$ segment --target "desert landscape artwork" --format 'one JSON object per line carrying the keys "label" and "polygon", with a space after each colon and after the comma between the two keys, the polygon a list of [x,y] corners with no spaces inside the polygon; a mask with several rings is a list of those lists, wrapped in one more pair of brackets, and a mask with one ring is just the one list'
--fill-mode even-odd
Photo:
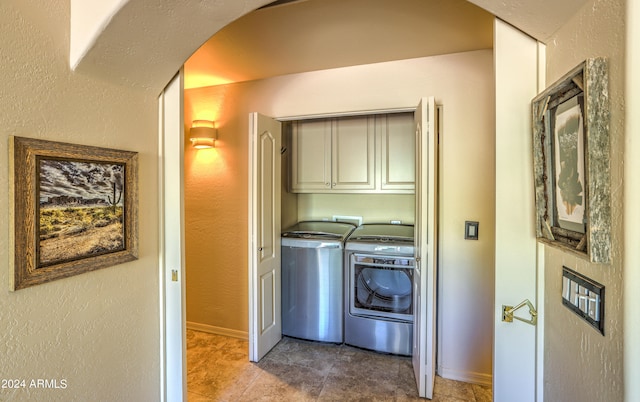
{"label": "desert landscape artwork", "polygon": [[125,168],[123,164],[100,163],[45,159],[40,159],[38,181],[39,217],[39,237],[38,268],[56,263],[117,251],[124,249],[124,233],[123,226],[124,208],[123,201]]}
{"label": "desert landscape artwork", "polygon": [[9,197],[10,201],[9,220],[11,235],[9,247],[10,266],[9,289],[13,291],[132,261],[138,259],[138,152],[22,137],[10,137],[9,167],[10,175]]}

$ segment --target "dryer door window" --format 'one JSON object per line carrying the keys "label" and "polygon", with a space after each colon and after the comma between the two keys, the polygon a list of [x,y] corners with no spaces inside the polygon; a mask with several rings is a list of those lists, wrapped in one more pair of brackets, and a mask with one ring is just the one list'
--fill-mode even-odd
{"label": "dryer door window", "polygon": [[403,258],[372,256],[353,254],[350,263],[350,311],[352,315],[372,316],[411,321],[413,313],[413,276],[414,262],[412,258]]}

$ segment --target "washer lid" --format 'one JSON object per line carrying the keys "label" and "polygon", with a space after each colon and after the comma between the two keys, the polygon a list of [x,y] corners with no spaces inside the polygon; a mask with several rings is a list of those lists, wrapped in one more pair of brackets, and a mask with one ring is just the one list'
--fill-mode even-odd
{"label": "washer lid", "polygon": [[302,221],[282,232],[282,237],[297,238],[315,238],[338,239],[344,238],[355,229],[355,225],[348,223],[324,221]]}

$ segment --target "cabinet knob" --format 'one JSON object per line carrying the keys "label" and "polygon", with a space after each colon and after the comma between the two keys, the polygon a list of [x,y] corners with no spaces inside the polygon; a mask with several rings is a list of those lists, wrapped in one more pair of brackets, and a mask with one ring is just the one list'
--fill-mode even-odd
{"label": "cabinet knob", "polygon": [[330,185],[330,183],[328,182],[324,184],[326,185],[324,186],[329,187]]}
{"label": "cabinet knob", "polygon": [[335,187],[336,185],[335,181],[333,184],[332,182],[332,187]]}

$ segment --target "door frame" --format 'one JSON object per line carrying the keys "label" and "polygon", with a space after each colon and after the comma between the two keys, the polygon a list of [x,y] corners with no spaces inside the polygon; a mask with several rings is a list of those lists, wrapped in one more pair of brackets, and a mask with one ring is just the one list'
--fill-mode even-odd
{"label": "door frame", "polygon": [[[416,113],[419,106],[411,107],[365,110],[346,112],[331,113],[296,116],[272,117],[274,119],[281,122],[296,120],[300,120],[322,118],[329,118],[353,116],[358,116],[374,114],[407,113]],[[248,298],[249,306],[249,329],[248,338],[250,346],[255,342],[256,332],[255,325],[252,325],[252,319],[257,313],[254,309],[255,305],[254,300],[256,295],[252,294],[253,286],[250,285]],[[429,367],[433,366],[434,370],[437,366],[436,362],[438,345],[437,320],[434,314],[433,321],[436,328],[432,328],[432,337],[436,347],[433,347],[432,355],[436,355],[433,362],[430,362]],[[437,116],[441,111],[441,105],[436,105],[433,99],[433,109],[432,113],[435,120],[433,130],[438,137],[440,134],[441,122]],[[253,255],[255,251],[250,242],[248,259],[249,263],[249,279],[253,275],[252,271]],[[256,211],[259,206],[251,204],[256,200],[256,197],[249,196],[249,211]],[[254,159],[250,157],[248,172],[255,172]],[[249,215],[249,228],[255,227],[251,213]],[[438,297],[436,292],[435,299],[435,313],[437,315]],[[440,148],[439,141],[436,140],[436,154],[440,152]],[[439,212],[436,210],[436,218],[439,218]],[[439,236],[439,233],[436,229],[435,236]],[[250,240],[254,236],[249,232]],[[435,253],[438,253],[438,249],[435,245]],[[439,159],[438,164],[435,169],[439,170]],[[424,97],[425,102],[430,98]],[[439,288],[436,282],[435,289]],[[421,345],[430,350],[426,345]],[[250,142],[249,147],[253,147]],[[435,264],[439,266],[439,261]],[[426,389],[432,389],[432,386]]]}
{"label": "door frame", "polygon": [[[542,313],[544,302],[544,260],[544,246],[538,244],[535,237],[534,202],[531,117],[530,101],[544,86],[545,49],[544,45],[496,17],[494,21],[494,56],[496,132],[495,251],[494,346],[493,355],[493,396],[496,401],[520,400],[524,402],[543,401],[543,373],[544,317]],[[508,323],[502,320],[503,305],[514,306],[526,299],[530,300],[538,311],[538,324],[534,327],[519,321]],[[526,308],[524,313],[518,312],[519,316],[526,317]]]}
{"label": "door frame", "polygon": [[[166,280],[165,263],[161,255],[159,259],[160,269],[160,283],[161,355],[161,378],[162,400],[167,400],[168,390],[172,384],[181,384],[181,390],[186,394],[186,365],[184,361],[186,350],[183,337],[181,346],[177,343],[171,343],[166,337],[167,329],[173,321],[169,319],[165,304],[171,282]],[[283,121],[310,118],[331,117],[375,113],[415,112],[415,108],[384,109],[326,114],[296,116],[276,117],[276,120]],[[181,350],[180,355],[183,362],[181,378],[179,378],[176,370],[169,371],[167,364],[167,354],[171,350],[177,353],[177,348]],[[164,177],[161,170],[160,175],[160,226],[164,220],[168,219],[175,211],[166,210],[163,206],[165,201],[163,190],[164,182]],[[537,352],[538,361],[536,383],[538,401],[542,399],[542,348],[540,347]],[[167,105],[164,109],[160,107],[159,113],[160,129],[159,138],[162,142],[162,119],[169,109],[176,105]],[[539,346],[543,346],[542,315],[539,315],[537,342]],[[182,322],[178,325],[184,329],[186,317],[184,313],[184,300],[179,307],[182,312]],[[538,286],[538,301],[544,300],[543,288]],[[538,69],[540,74],[544,72],[544,60],[540,59],[539,63],[542,67]],[[164,239],[165,232],[161,225],[160,232],[160,241]],[[544,270],[538,270],[538,280],[543,279]],[[179,277],[183,279],[184,268],[182,266]],[[184,299],[184,291],[181,289],[179,299]],[[540,54],[544,56],[544,48],[539,44],[541,49]],[[179,112],[182,117],[182,106],[178,106]],[[544,76],[539,81],[544,86]],[[181,127],[179,135],[182,136],[183,127]],[[162,153],[160,153],[160,163],[162,163]],[[542,256],[542,252],[538,251],[538,257]],[[538,303],[538,308],[542,308],[542,303]],[[496,125],[499,121],[497,115]],[[184,287],[183,281],[179,281],[182,285]],[[496,256],[499,250],[496,249]],[[496,316],[496,321],[500,320]],[[161,242],[161,251],[163,247]]]}
{"label": "door frame", "polygon": [[184,272],[185,270],[184,233],[184,120],[183,101],[184,93],[183,70],[180,70],[159,96],[158,107],[158,161],[159,213],[158,219],[159,263],[160,355],[160,377],[161,381],[160,400],[165,401],[187,400],[186,369],[186,309]]}
{"label": "door frame", "polygon": [[[536,263],[537,275],[537,302],[538,321],[536,329],[536,402],[544,402],[544,336],[545,322],[544,318],[545,314],[545,285],[544,287],[545,279],[545,246],[537,241],[537,259]],[[537,41],[538,64],[537,68],[538,80],[537,87],[539,93],[546,88],[546,46]]]}

